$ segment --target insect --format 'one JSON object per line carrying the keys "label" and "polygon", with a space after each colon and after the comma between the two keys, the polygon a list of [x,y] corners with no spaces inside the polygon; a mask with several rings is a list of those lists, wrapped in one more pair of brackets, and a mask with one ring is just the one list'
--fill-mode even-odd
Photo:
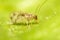
{"label": "insect", "polygon": [[37,15],[35,15],[31,13],[19,12],[12,12],[10,16],[10,21],[11,19],[12,24],[17,23],[20,21],[24,20],[25,19],[28,21],[26,22],[28,25],[30,20],[35,20],[37,23],[37,18],[38,20]]}

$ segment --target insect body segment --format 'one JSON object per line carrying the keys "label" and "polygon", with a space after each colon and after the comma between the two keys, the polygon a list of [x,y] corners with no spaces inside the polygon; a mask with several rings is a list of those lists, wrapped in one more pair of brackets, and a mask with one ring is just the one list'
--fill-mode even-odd
{"label": "insect body segment", "polygon": [[26,19],[27,20],[27,24],[29,24],[29,21],[32,20],[37,20],[37,15],[32,14],[28,13],[22,13],[24,12],[19,13],[21,12],[17,13],[19,12],[15,12],[11,14],[10,18],[12,23],[15,24],[13,23],[18,23],[18,22],[23,20]]}

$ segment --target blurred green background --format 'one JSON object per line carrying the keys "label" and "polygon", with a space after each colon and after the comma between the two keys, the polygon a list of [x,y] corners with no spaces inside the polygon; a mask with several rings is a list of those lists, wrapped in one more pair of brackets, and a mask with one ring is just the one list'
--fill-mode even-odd
{"label": "blurred green background", "polygon": [[[0,0],[0,40],[60,40],[60,0]],[[36,14],[38,17],[39,24],[23,25],[10,25],[8,24],[9,18],[10,13],[13,11],[20,11],[21,10],[27,12]]]}

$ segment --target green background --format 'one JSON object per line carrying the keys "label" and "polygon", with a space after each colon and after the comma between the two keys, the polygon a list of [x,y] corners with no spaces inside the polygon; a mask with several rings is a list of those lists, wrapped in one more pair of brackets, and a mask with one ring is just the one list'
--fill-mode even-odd
{"label": "green background", "polygon": [[[0,0],[0,40],[60,40],[60,0]],[[19,11],[20,10],[31,13],[36,14],[38,17],[38,21],[39,23],[38,24],[24,25],[10,25],[8,24],[9,18],[10,13],[13,11]]]}

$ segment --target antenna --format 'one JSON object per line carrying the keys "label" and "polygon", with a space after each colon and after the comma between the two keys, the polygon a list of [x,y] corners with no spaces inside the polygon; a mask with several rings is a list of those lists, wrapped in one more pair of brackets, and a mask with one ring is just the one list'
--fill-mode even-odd
{"label": "antenna", "polygon": [[[40,5],[39,3],[36,9],[35,12],[36,14],[38,12],[39,13],[42,6],[48,1],[46,0],[42,3],[41,7]],[[39,11],[38,11],[38,10],[39,10]]]}

